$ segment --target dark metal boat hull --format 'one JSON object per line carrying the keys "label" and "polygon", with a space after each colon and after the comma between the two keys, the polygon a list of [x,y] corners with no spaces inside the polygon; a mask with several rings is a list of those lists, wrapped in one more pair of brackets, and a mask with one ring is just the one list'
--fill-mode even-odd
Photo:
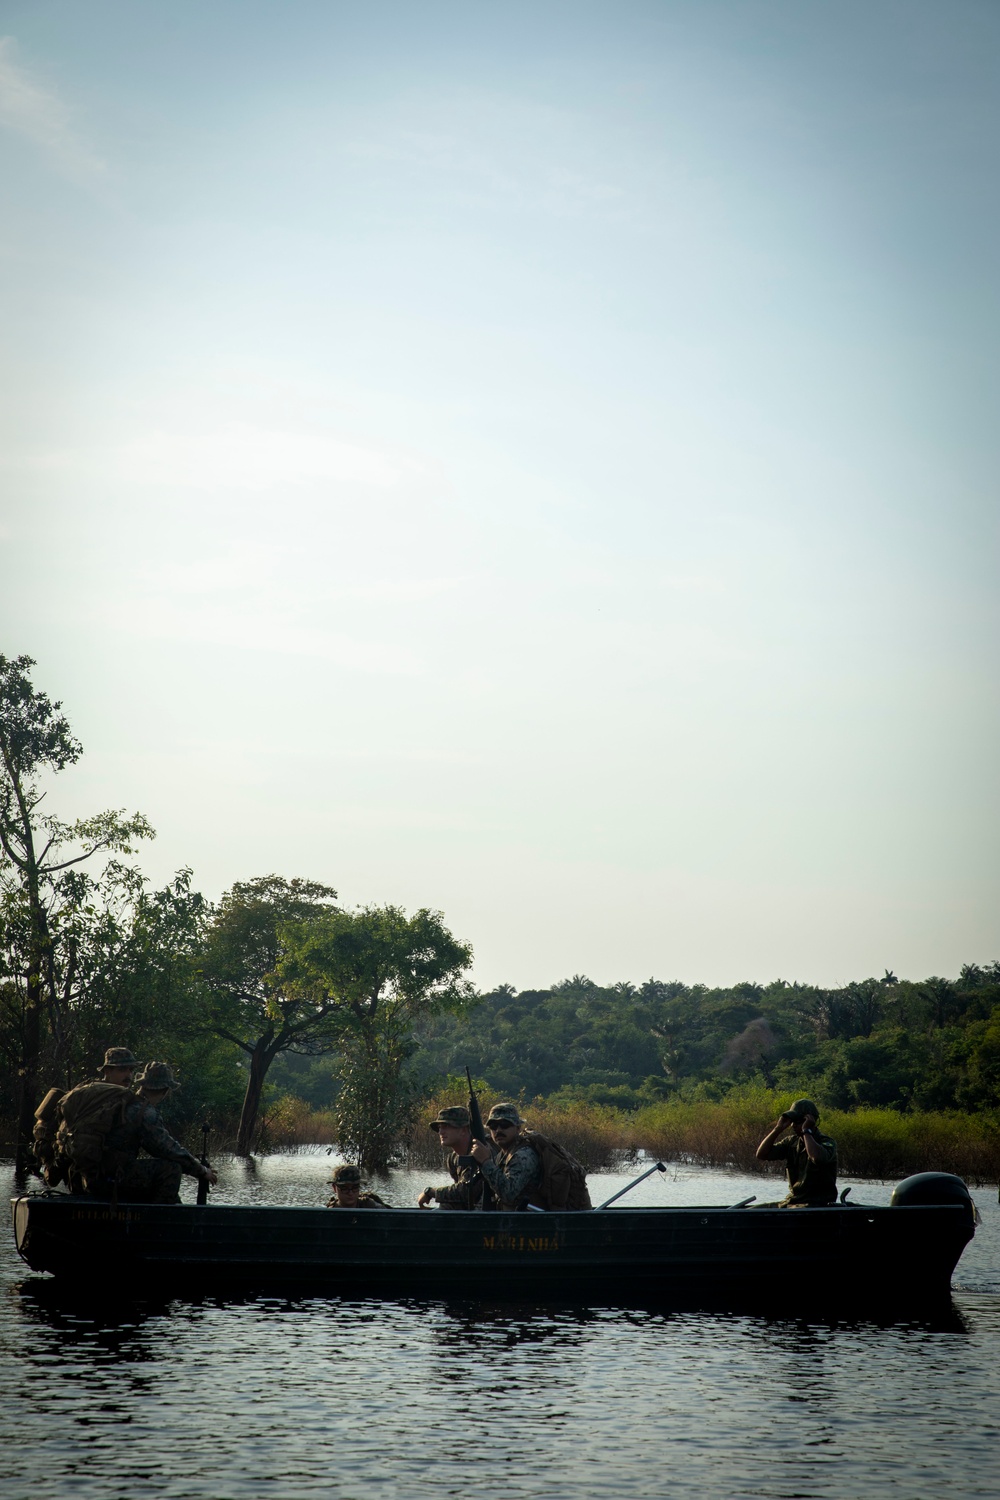
{"label": "dark metal boat hull", "polygon": [[109,1205],[56,1194],[13,1199],[16,1243],[22,1257],[32,1269],[95,1286],[139,1285],[149,1290],[182,1284],[187,1289],[239,1289],[265,1285],[306,1286],[337,1294],[491,1295],[495,1293],[618,1302],[711,1300],[739,1295],[801,1307],[811,1294],[827,1305],[839,1299],[879,1304],[947,1296],[953,1269],[974,1231],[970,1211],[958,1205],[870,1208],[735,1210],[723,1208],[621,1209],[590,1213],[492,1214],[410,1210],[330,1210],[309,1207]]}

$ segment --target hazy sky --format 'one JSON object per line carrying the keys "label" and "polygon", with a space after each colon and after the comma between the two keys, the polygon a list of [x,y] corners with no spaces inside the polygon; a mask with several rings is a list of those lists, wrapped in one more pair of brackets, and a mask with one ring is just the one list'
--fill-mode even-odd
{"label": "hazy sky", "polygon": [[477,952],[476,981],[536,987],[567,977],[841,982],[888,968],[911,978],[997,958],[997,549],[1000,8],[994,0],[804,3],[799,0],[212,1],[4,0],[0,4],[2,652],[36,657],[35,683],[63,701],[87,754],[51,795],[66,816],[112,805],[145,812],[159,831],[142,864],[157,883],[186,863],[207,895],[268,871],[328,880],[346,901],[437,907]]}

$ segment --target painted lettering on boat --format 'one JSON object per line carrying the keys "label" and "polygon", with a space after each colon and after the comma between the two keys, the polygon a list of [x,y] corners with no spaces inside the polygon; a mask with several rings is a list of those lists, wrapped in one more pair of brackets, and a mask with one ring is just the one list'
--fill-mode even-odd
{"label": "painted lettering on boat", "polygon": [[95,1220],[105,1222],[130,1222],[133,1215],[127,1210],[95,1209],[74,1209],[71,1216],[77,1220]]}
{"label": "painted lettering on boat", "polygon": [[540,1252],[551,1252],[560,1250],[560,1240],[558,1235],[533,1235],[502,1233],[498,1234],[483,1234],[483,1248],[491,1251]]}

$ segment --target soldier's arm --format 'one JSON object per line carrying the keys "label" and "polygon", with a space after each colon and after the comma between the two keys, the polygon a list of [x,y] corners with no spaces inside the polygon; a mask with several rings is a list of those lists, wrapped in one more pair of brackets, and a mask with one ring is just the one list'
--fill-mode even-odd
{"label": "soldier's arm", "polygon": [[150,1105],[144,1112],[141,1123],[140,1142],[143,1149],[152,1156],[181,1164],[183,1174],[199,1178],[206,1177],[207,1171],[194,1155],[173,1138],[166,1129],[154,1108]]}
{"label": "soldier's arm", "polygon": [[757,1148],[755,1155],[757,1160],[777,1159],[787,1155],[787,1152],[775,1147],[778,1136],[789,1126],[792,1117],[784,1112],[769,1132],[762,1140]]}

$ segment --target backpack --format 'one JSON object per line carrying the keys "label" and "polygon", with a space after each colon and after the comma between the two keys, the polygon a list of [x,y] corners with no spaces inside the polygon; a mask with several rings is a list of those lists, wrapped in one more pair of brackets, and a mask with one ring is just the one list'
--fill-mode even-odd
{"label": "backpack", "polygon": [[64,1179],[64,1174],[57,1165],[58,1157],[56,1134],[59,1123],[58,1105],[64,1096],[64,1090],[51,1087],[34,1113],[33,1142],[33,1151],[40,1168],[40,1174],[49,1186],[55,1186]]}
{"label": "backpack", "polygon": [[99,1171],[104,1156],[106,1137],[113,1128],[123,1123],[126,1104],[137,1096],[128,1088],[102,1082],[96,1082],[77,1086],[64,1095],[59,1103],[60,1122],[56,1134],[57,1151],[83,1173]]}
{"label": "backpack", "polygon": [[547,1210],[577,1211],[591,1209],[592,1205],[586,1183],[586,1172],[583,1166],[562,1146],[537,1132],[523,1129],[520,1138],[535,1151],[541,1162],[541,1178],[539,1183],[530,1190],[531,1201],[537,1202],[537,1206]]}

